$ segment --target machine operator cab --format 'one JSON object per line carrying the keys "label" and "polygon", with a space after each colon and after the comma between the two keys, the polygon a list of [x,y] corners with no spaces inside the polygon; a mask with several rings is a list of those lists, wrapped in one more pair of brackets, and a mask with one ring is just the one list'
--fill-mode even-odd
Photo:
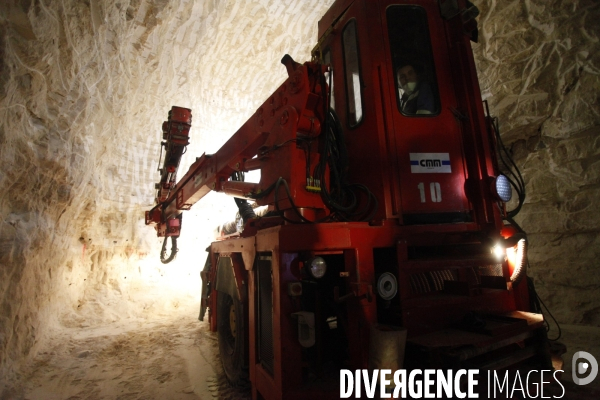
{"label": "machine operator cab", "polygon": [[[382,0],[375,2],[338,0],[319,23],[320,42],[316,49],[322,56],[322,62],[330,65],[330,103],[342,122],[350,162],[348,176],[350,180],[367,186],[379,201],[379,208],[375,220],[398,219],[402,225],[414,225],[446,223],[477,223],[478,230],[499,223],[496,201],[480,183],[495,176],[489,152],[483,108],[469,40],[477,32],[470,30],[472,8],[468,2],[432,1],[423,2],[407,1],[402,4],[396,1]],[[448,3],[459,4],[455,9]]]}

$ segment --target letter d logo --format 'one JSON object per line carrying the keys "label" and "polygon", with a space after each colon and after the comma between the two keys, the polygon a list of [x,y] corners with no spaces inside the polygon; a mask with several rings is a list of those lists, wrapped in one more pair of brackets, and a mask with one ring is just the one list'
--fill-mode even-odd
{"label": "letter d logo", "polygon": [[[598,365],[597,361],[593,355],[584,351],[579,351],[574,354],[572,360],[572,375],[574,383],[578,385],[586,385],[592,382],[596,377],[598,373]],[[582,374],[586,373],[591,366],[590,374],[584,378],[579,378],[577,374]],[[582,358],[587,361],[578,363],[578,359]]]}

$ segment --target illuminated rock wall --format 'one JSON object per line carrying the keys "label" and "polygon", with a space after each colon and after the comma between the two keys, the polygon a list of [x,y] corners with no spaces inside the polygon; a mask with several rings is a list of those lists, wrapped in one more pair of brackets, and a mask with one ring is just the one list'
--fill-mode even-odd
{"label": "illuminated rock wall", "polygon": [[204,249],[221,217],[232,219],[233,200],[214,197],[185,217],[179,259],[167,267],[157,262],[160,245],[152,229],[144,226],[143,211],[152,207],[161,136],[160,128],[172,104],[193,108],[192,143],[182,163],[182,171],[202,152],[214,152],[286,77],[285,68],[278,62],[286,52],[301,61],[307,59],[316,40],[316,23],[331,3],[314,0],[262,1],[239,1],[93,0],[85,1],[13,0],[0,4],[1,59],[0,84],[0,347],[0,377],[9,379],[28,354],[33,354],[50,327],[91,325],[105,321],[169,311],[183,295],[199,296],[198,272],[205,259]]}
{"label": "illuminated rock wall", "polygon": [[540,296],[561,323],[600,326],[600,301],[597,294],[600,288],[600,130],[600,4],[596,1],[526,1],[477,1],[481,11],[479,36],[481,41],[475,48],[483,97],[489,101],[492,114],[498,117],[503,140],[510,149],[526,183],[527,200],[516,220],[530,236],[531,274],[534,278]]}

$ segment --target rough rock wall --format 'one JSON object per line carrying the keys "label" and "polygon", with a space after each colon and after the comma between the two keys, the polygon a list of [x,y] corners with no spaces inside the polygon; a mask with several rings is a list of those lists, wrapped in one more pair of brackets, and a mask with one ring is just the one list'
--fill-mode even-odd
{"label": "rough rock wall", "polygon": [[527,200],[516,220],[529,235],[531,270],[540,296],[561,323],[600,327],[600,273],[600,123],[600,3],[593,0],[568,1],[556,0],[550,1],[528,0],[521,1],[488,0],[475,2],[481,10],[479,35],[480,43],[474,47],[483,96],[489,101],[491,112],[499,117],[503,140],[510,149],[526,183]]}
{"label": "rough rock wall", "polygon": [[[167,269],[156,263],[160,243],[142,222],[143,211],[152,206],[162,122],[172,104],[193,108],[192,144],[181,166],[184,172],[195,156],[216,150],[285,77],[285,68],[278,63],[285,52],[300,60],[307,59],[316,40],[316,23],[331,2],[296,0],[277,1],[105,0],[72,1],[14,0],[0,4],[0,145],[0,313],[0,377],[8,379],[53,325],[83,325],[145,313],[165,311],[186,290],[197,293],[197,271],[205,260],[192,250],[188,251],[188,263],[181,262]],[[215,214],[228,209],[219,200],[200,208],[197,218],[206,229],[202,232],[192,228],[194,216],[186,216],[183,235],[208,244],[209,234],[217,224]],[[170,295],[161,296],[167,275],[172,274]]]}

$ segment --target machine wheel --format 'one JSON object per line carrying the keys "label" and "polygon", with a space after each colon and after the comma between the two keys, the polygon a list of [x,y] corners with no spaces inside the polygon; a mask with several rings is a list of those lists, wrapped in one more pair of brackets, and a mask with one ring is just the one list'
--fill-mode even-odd
{"label": "machine wheel", "polygon": [[228,294],[221,291],[218,292],[217,317],[217,327],[219,342],[219,349],[223,367],[228,381],[233,387],[243,387],[248,385],[248,372],[247,363],[245,359],[245,328],[244,313],[241,302],[237,298],[233,298]]}

